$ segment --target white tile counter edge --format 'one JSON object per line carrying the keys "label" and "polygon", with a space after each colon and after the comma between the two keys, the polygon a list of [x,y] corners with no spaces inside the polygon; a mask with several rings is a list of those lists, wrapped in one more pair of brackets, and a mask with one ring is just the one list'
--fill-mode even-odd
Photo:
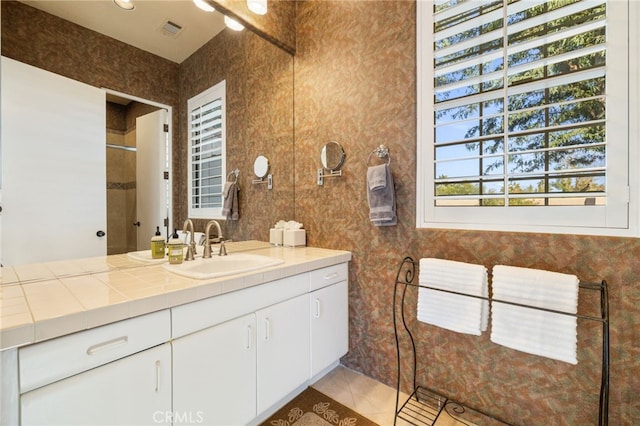
{"label": "white tile counter edge", "polygon": [[[185,279],[165,270],[159,264],[145,264],[122,259],[127,255],[106,256],[102,259],[88,259],[87,263],[117,265],[106,270],[73,274],[73,268],[64,268],[59,261],[53,269],[64,270],[65,274],[44,279],[19,281],[20,272],[8,271],[9,281],[0,285],[0,298],[3,308],[13,303],[27,305],[28,315],[23,312],[19,320],[9,322],[4,315],[0,320],[0,350],[27,345],[84,330],[218,295],[352,260],[351,253],[347,251],[325,249],[312,247],[276,247],[264,242],[248,241],[227,244],[229,253],[241,251],[271,256],[284,260],[283,264],[256,271],[207,280]],[[56,308],[53,302],[48,304],[46,298],[55,296],[44,294],[40,295],[35,285],[56,287],[70,278],[74,280],[75,289],[70,290],[64,307]],[[100,303],[91,300],[91,293],[86,293],[89,283],[103,294],[106,290],[114,300]],[[109,274],[120,273],[124,280],[119,283],[125,287],[114,286],[108,283]],[[35,304],[40,296],[45,299],[40,306],[46,306],[45,313],[39,312]],[[160,278],[158,285],[151,285],[143,277]],[[78,260],[73,260],[74,266],[89,269]],[[41,269],[43,265],[36,265],[34,269]],[[8,300],[9,289],[13,297]]]}

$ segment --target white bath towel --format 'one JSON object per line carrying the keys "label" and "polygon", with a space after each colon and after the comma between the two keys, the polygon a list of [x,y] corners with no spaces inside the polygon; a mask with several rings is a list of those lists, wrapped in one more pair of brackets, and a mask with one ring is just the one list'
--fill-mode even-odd
{"label": "white bath towel", "polygon": [[[521,351],[562,361],[577,365],[577,319],[574,315],[577,311],[579,281],[576,276],[541,270],[498,265],[493,268],[493,292],[491,341]],[[568,313],[573,315],[567,315],[501,303],[500,301],[510,302]]]}
{"label": "white bath towel", "polygon": [[441,289],[485,298],[488,296],[487,269],[482,265],[432,258],[425,258],[420,260],[419,284],[433,288],[419,288],[418,299],[417,316],[418,320],[450,330],[466,334],[479,335],[487,329],[488,317],[488,300],[444,292],[434,289]]}

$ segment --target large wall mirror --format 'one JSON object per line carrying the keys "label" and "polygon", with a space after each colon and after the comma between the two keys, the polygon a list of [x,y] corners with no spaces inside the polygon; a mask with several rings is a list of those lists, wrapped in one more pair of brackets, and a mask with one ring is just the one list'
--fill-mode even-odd
{"label": "large wall mirror", "polygon": [[[165,105],[170,106],[172,126],[169,175],[171,192],[170,200],[172,219],[169,228],[181,225],[187,215],[187,158],[186,99],[223,79],[227,81],[228,110],[227,125],[227,169],[240,169],[240,221],[226,224],[225,234],[234,240],[253,239],[267,240],[269,226],[279,219],[293,217],[293,57],[290,53],[250,31],[234,32],[224,28],[186,58],[165,60],[87,29],[35,8],[28,2],[2,1],[2,52],[3,56],[58,74],[94,87],[128,95],[139,100],[149,100],[154,106]],[[252,159],[259,153],[267,155],[280,173],[277,191],[251,193]],[[169,4],[189,8],[195,7],[191,1],[144,1],[157,9]],[[60,191],[55,208],[65,209],[64,191]],[[57,223],[48,223],[48,228],[56,238],[65,238],[56,234]],[[43,206],[39,221],[47,222],[47,209],[53,206]],[[10,153],[3,152],[2,165],[11,162]],[[21,239],[34,242],[39,240],[24,233]],[[111,6],[114,2],[98,0],[92,3]],[[182,38],[188,31],[201,32],[198,27],[186,28]],[[223,21],[203,12],[207,19]],[[78,212],[66,210],[66,215],[71,217]],[[196,222],[196,230],[204,225]],[[121,100],[110,98],[116,104]],[[4,235],[0,226],[0,238]]]}

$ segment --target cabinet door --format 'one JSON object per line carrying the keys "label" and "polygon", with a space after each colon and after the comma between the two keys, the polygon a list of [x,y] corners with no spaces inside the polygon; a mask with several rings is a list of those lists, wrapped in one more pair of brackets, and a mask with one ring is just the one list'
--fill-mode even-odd
{"label": "cabinet door", "polygon": [[338,283],[310,293],[311,329],[311,377],[313,377],[348,352],[348,289],[346,280]]}
{"label": "cabinet door", "polygon": [[174,340],[173,348],[174,424],[193,424],[194,422],[211,425],[235,425],[246,424],[256,416],[256,359],[255,314],[250,314]]}
{"label": "cabinet door", "polygon": [[26,393],[21,396],[21,425],[154,425],[171,423],[171,349],[168,343],[127,357]]}
{"label": "cabinet door", "polygon": [[258,351],[257,355],[258,375],[257,383],[258,387],[258,415],[297,388],[309,379],[309,295],[305,294],[261,310],[256,313],[257,327],[257,343]]}

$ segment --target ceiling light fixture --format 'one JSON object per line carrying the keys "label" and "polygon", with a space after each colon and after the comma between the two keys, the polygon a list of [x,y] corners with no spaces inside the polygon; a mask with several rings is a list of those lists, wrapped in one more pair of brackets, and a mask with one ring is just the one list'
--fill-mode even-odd
{"label": "ceiling light fixture", "polygon": [[193,0],[193,2],[197,7],[206,12],[211,12],[215,11],[214,7],[212,6],[204,0]]}
{"label": "ceiling light fixture", "polygon": [[265,15],[267,12],[267,0],[247,0],[247,6],[249,10],[256,14],[261,15]]}
{"label": "ceiling light fixture", "polygon": [[114,3],[119,7],[125,10],[133,10],[135,7],[133,0],[113,0]]}
{"label": "ceiling light fixture", "polygon": [[224,18],[224,22],[227,27],[235,31],[242,31],[244,28],[244,26],[235,20],[226,16]]}

